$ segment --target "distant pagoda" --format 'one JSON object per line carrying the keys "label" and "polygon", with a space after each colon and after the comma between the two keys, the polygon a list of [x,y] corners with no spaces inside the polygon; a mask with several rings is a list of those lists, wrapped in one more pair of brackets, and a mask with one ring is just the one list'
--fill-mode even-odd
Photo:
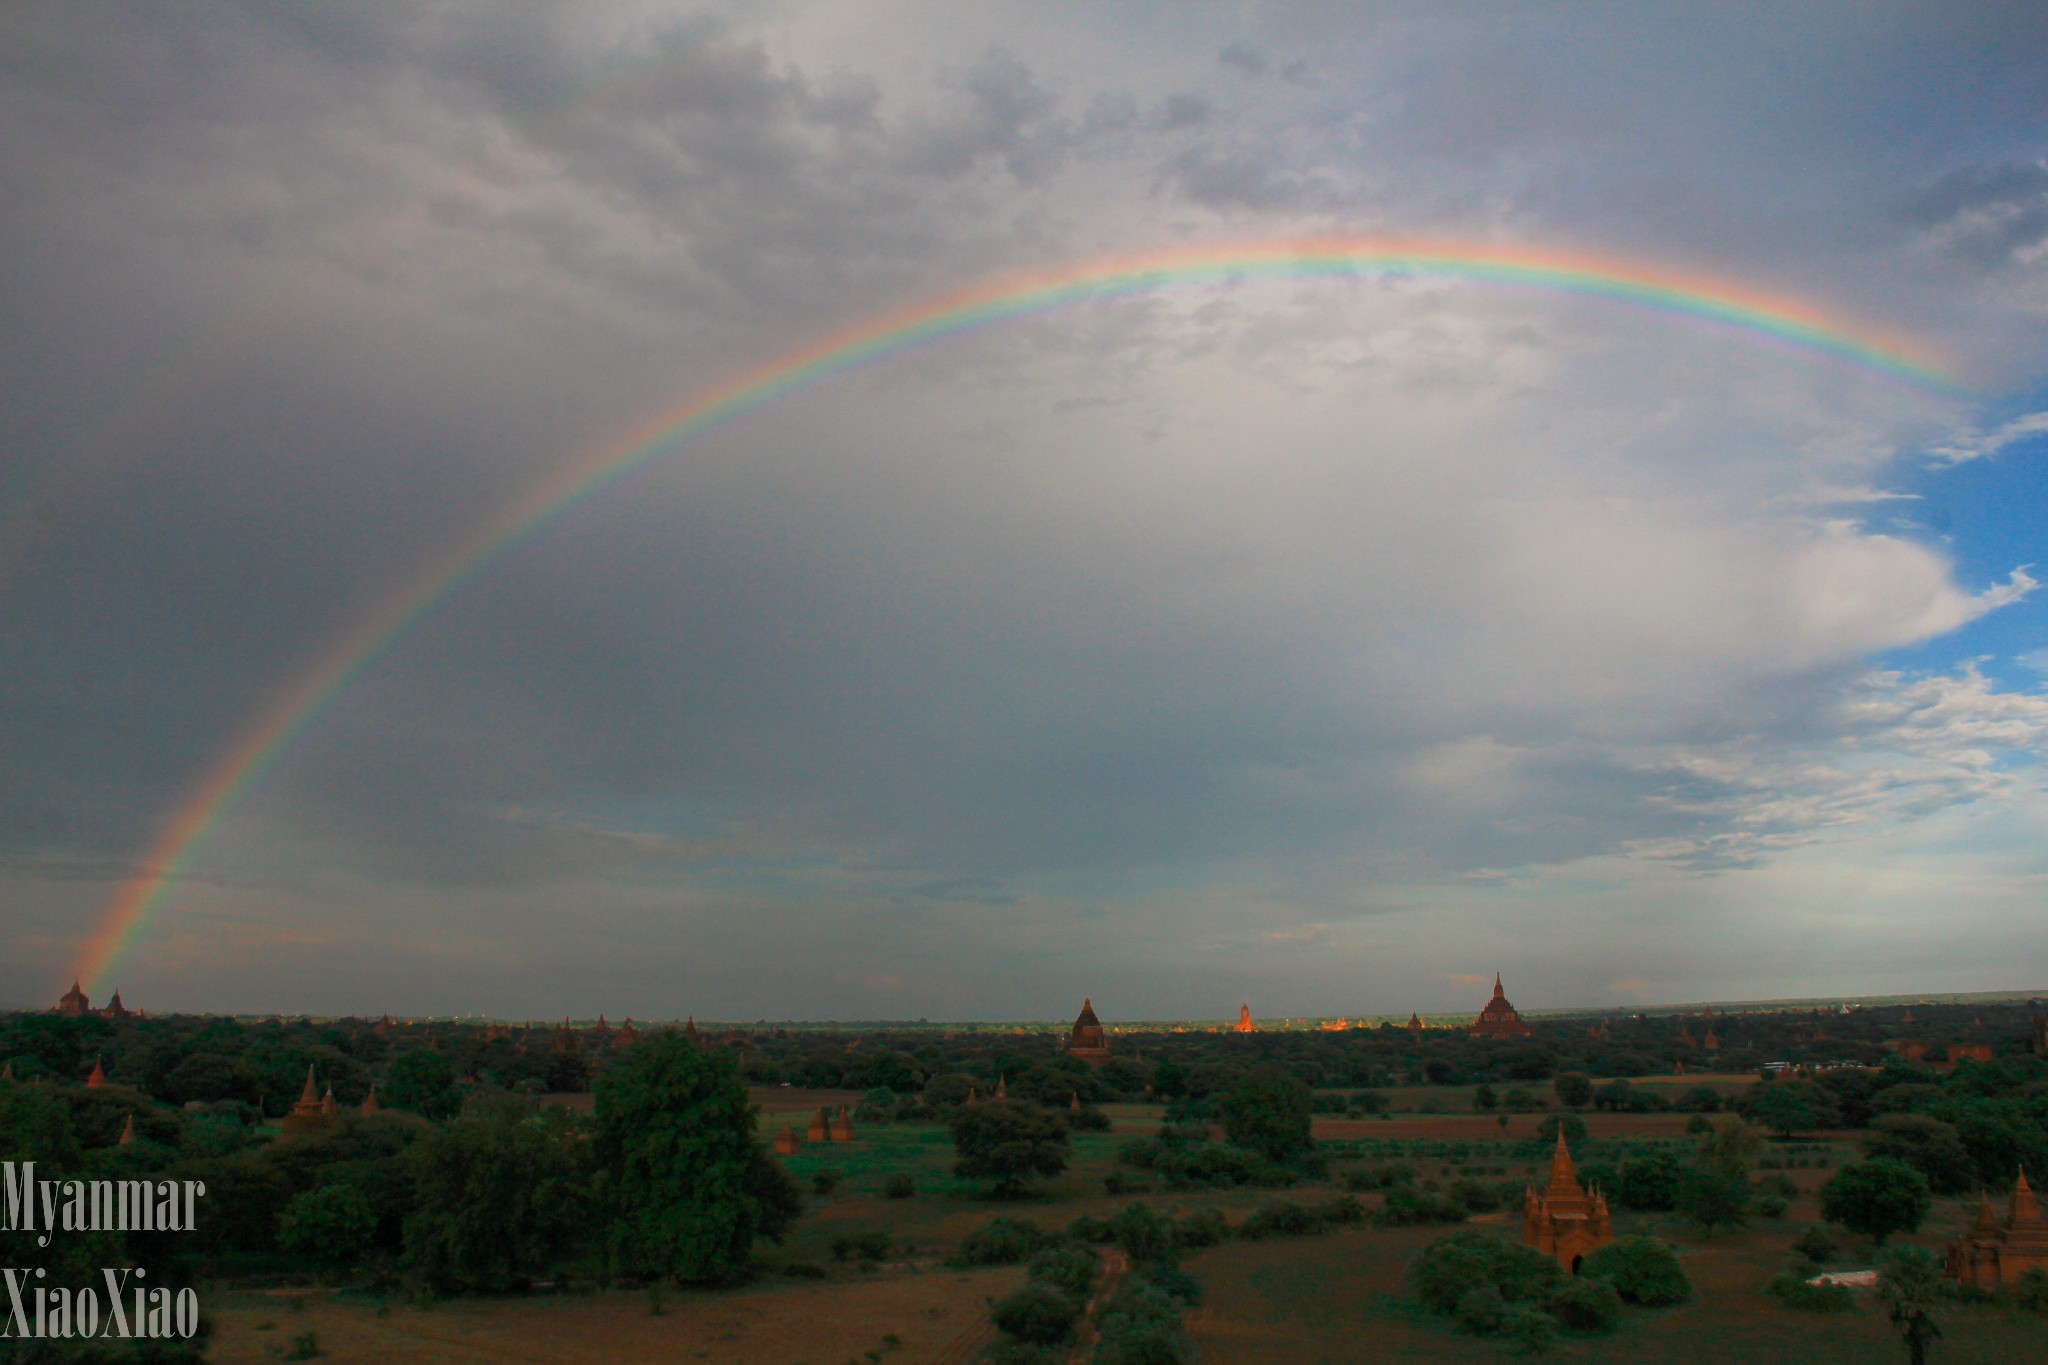
{"label": "distant pagoda", "polygon": [[1505,997],[1500,976],[1497,972],[1492,998],[1482,1010],[1469,1030],[1472,1036],[1482,1038],[1526,1037],[1533,1034],[1533,1029],[1521,1019],[1518,1013]]}
{"label": "distant pagoda", "polygon": [[1241,1004],[1240,1015],[1234,1029],[1237,1034],[1249,1034],[1257,1031],[1247,1004]]}
{"label": "distant pagoda", "polygon": [[1944,1267],[1948,1276],[1965,1284],[1991,1288],[2016,1281],[2030,1270],[2048,1271],[2048,1225],[2022,1169],[2009,1199],[2006,1221],[2002,1225],[1994,1214],[1987,1194],[1980,1196],[1980,1208],[1972,1228],[1950,1246]]}
{"label": "distant pagoda", "polygon": [[1092,1007],[1092,1000],[1084,998],[1084,1006],[1072,1027],[1066,1051],[1067,1055],[1096,1066],[1105,1061],[1111,1056],[1104,1029]]}
{"label": "distant pagoda", "polygon": [[79,980],[75,979],[71,988],[61,997],[54,1010],[57,1014],[69,1017],[82,1017],[90,1012],[90,1000],[82,990]]}

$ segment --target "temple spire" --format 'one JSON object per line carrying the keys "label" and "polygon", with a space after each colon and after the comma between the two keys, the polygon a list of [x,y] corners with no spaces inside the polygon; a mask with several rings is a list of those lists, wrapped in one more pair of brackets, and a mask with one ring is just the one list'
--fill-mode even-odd
{"label": "temple spire", "polygon": [[1504,991],[1501,974],[1497,971],[1496,978],[1496,982],[1493,991],[1493,999],[1504,999]]}

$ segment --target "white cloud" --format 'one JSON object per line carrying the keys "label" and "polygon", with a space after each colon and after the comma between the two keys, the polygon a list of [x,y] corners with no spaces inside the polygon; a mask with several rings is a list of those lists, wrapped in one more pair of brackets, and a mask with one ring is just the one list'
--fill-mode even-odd
{"label": "white cloud", "polygon": [[2011,446],[2048,431],[2048,411],[2027,414],[2010,420],[1987,433],[1970,431],[1929,449],[1928,454],[1941,464],[1953,465],[1994,456]]}

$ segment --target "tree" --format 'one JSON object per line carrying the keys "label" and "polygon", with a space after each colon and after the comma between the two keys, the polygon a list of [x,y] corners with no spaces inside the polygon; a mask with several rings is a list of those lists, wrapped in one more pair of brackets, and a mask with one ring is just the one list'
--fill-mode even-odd
{"label": "tree", "polygon": [[459,1110],[461,1102],[453,1067],[444,1055],[431,1049],[416,1049],[400,1055],[390,1063],[384,1083],[379,1089],[379,1102],[387,1107],[406,1110],[426,1118],[438,1120],[450,1118]]}
{"label": "tree", "polygon": [[727,1283],[744,1275],[755,1236],[778,1240],[794,1221],[802,1199],[788,1176],[756,1139],[754,1116],[735,1062],[726,1050],[701,1047],[683,1037],[671,1034],[637,1044],[595,1086],[596,1160],[609,1185],[608,1257],[617,1272],[639,1278],[669,1276],[690,1283]]}
{"label": "tree", "polygon": [[1498,1095],[1490,1085],[1481,1084],[1475,1088],[1473,1096],[1473,1106],[1476,1111],[1486,1113],[1496,1112],[1500,1102]]}
{"label": "tree", "polygon": [[1675,1192],[1674,1206],[1681,1215],[1699,1225],[1710,1238],[1717,1227],[1739,1228],[1746,1222],[1752,1191],[1747,1179],[1711,1165],[1701,1163],[1683,1171]]}
{"label": "tree", "polygon": [[1582,1276],[1611,1282],[1622,1300],[1648,1307],[1663,1307],[1686,1301],[1693,1289],[1675,1253],[1666,1243],[1647,1235],[1631,1235],[1616,1240],[1586,1256],[1579,1269]]}
{"label": "tree", "polygon": [[1844,1165],[1821,1191],[1821,1211],[1826,1220],[1871,1237],[1879,1246],[1893,1232],[1910,1232],[1917,1228],[1930,1210],[1932,1201],[1927,1181],[1916,1169],[1894,1158],[1880,1157]]}
{"label": "tree", "polygon": [[1582,1072],[1567,1072],[1557,1075],[1553,1080],[1553,1089],[1560,1103],[1572,1110],[1582,1109],[1593,1100],[1593,1084],[1589,1076]]}
{"label": "tree", "polygon": [[1809,1083],[1781,1081],[1757,1087],[1747,1106],[1749,1112],[1757,1121],[1783,1137],[1838,1121],[1839,1115],[1825,1095]]}
{"label": "tree", "polygon": [[1221,1102],[1221,1116],[1226,1135],[1232,1143],[1259,1152],[1269,1160],[1281,1160],[1311,1149],[1312,1090],[1280,1067],[1268,1065],[1256,1068],[1230,1089]]}
{"label": "tree", "polygon": [[438,1289],[500,1293],[522,1288],[544,1273],[587,1221],[590,1188],[577,1159],[583,1140],[564,1111],[554,1110],[546,1120],[528,1120],[508,1112],[459,1121],[417,1143],[408,1153],[413,1172],[417,1206],[404,1225],[406,1263]]}
{"label": "tree", "polygon": [[1700,1166],[1746,1180],[1761,1142],[1739,1116],[1730,1115],[1701,1140],[1696,1150],[1697,1161]]}
{"label": "tree", "polygon": [[1866,1156],[1894,1158],[1914,1167],[1927,1179],[1931,1191],[1939,1196],[1966,1193],[1976,1178],[1970,1155],[1954,1126],[1922,1114],[1890,1114],[1877,1118],[1864,1142]]}
{"label": "tree", "polygon": [[1925,1365],[1928,1347],[1943,1334],[1931,1311],[1940,1291],[1940,1268],[1934,1257],[1923,1248],[1908,1245],[1891,1248],[1880,1257],[1878,1295],[1888,1318],[1907,1346],[1910,1365]]}
{"label": "tree", "polygon": [[1568,1112],[1550,1115],[1540,1122],[1536,1130],[1537,1138],[1545,1144],[1554,1144],[1561,1132],[1568,1144],[1582,1141],[1587,1135],[1588,1130],[1584,1120],[1574,1113]]}
{"label": "tree", "polygon": [[299,1194],[286,1207],[280,1220],[279,1240],[286,1249],[310,1261],[323,1270],[335,1270],[355,1263],[369,1250],[376,1230],[376,1217],[363,1193],[350,1185],[333,1185]]}
{"label": "tree", "polygon": [[956,1153],[955,1174],[969,1179],[993,1179],[995,1194],[1006,1197],[1016,1195],[1031,1176],[1054,1176],[1065,1169],[1068,1155],[1067,1127],[1058,1115],[1039,1108],[1006,1101],[959,1108],[950,1123]]}

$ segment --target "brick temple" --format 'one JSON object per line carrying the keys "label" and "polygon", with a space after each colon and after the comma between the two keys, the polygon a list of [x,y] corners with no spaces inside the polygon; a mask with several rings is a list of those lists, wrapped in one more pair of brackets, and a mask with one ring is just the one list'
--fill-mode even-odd
{"label": "brick temple", "polygon": [[1066,1051],[1068,1055],[1095,1065],[1107,1060],[1111,1054],[1103,1027],[1092,1007],[1092,1000],[1084,998],[1084,1005],[1072,1028]]}
{"label": "brick temple", "polygon": [[1469,1030],[1472,1036],[1483,1038],[1525,1037],[1533,1034],[1533,1029],[1520,1018],[1519,1014],[1505,997],[1500,976],[1497,972],[1492,998],[1482,1010]]}
{"label": "brick temple", "polygon": [[1557,1261],[1575,1275],[1584,1256],[1614,1240],[1609,1211],[1604,1195],[1596,1188],[1590,1193],[1579,1183],[1561,1130],[1553,1155],[1548,1184],[1540,1194],[1533,1186],[1526,1191],[1523,1228],[1524,1244]]}
{"label": "brick temple", "polygon": [[2048,1271],[2048,1226],[2022,1169],[2008,1202],[2007,1216],[2001,1225],[1986,1194],[1980,1198],[1980,1207],[1974,1225],[1948,1249],[1945,1270],[1950,1279],[1990,1289],[2013,1282],[2030,1270]]}

